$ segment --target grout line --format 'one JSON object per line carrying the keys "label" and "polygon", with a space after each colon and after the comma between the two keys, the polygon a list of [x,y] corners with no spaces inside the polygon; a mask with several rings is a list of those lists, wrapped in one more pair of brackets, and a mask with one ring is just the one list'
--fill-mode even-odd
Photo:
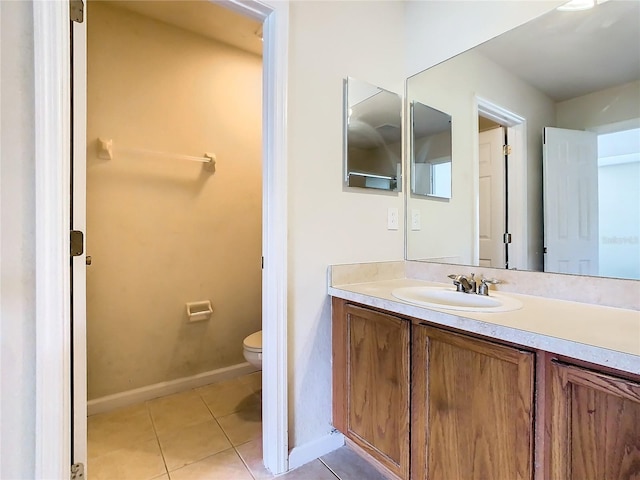
{"label": "grout line", "polygon": [[319,457],[318,459],[338,480],[342,480],[336,472],[324,461],[322,457]]}
{"label": "grout line", "polygon": [[[197,392],[201,399],[212,416],[214,420],[219,427],[225,437],[240,460],[251,477],[256,480],[256,478],[251,470],[237,449],[238,446],[243,445],[252,441],[245,442],[239,445],[234,445],[227,433],[220,423],[218,421],[218,417],[214,414],[209,406],[200,393],[201,392]],[[222,415],[221,418],[225,416],[227,415]],[[234,412],[228,415],[236,413]]]}
{"label": "grout line", "polygon": [[157,432],[156,426],[147,401],[143,402],[148,415],[151,422],[152,426],[161,455],[167,476],[170,480],[170,475],[162,446],[159,440],[159,436]]}
{"label": "grout line", "polygon": [[[233,447],[236,453],[244,465],[246,469],[254,480],[257,480],[255,475],[253,473],[248,464],[244,459],[238,450],[236,446]],[[245,442],[248,443],[250,442]],[[245,444],[240,444],[243,445]]]}

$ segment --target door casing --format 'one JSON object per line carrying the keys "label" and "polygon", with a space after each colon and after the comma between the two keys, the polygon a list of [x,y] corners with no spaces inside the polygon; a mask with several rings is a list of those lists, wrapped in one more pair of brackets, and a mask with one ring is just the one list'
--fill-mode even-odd
{"label": "door casing", "polygon": [[[528,202],[527,196],[528,188],[527,161],[527,126],[526,119],[497,105],[486,99],[476,96],[476,118],[480,115],[507,127],[507,137],[512,148],[512,152],[509,156],[507,205],[509,210],[509,231],[512,235],[512,242],[509,246],[509,269],[530,270],[528,255],[529,245],[529,231],[527,222]],[[479,218],[478,194],[479,190],[479,153],[476,148],[474,163],[474,203],[475,219]],[[477,219],[474,233],[475,245],[473,253],[475,264],[478,264],[479,254],[479,224]],[[476,127],[476,136],[472,140],[476,146],[480,144]]]}
{"label": "door casing", "polygon": [[[69,259],[70,246],[71,160],[72,147],[71,128],[70,28],[68,1],[33,2],[35,97],[36,200],[35,205],[36,229],[36,400],[35,478],[70,478],[71,462],[86,462],[86,431],[74,441],[83,443],[72,449],[72,374],[77,382],[86,382],[82,371],[71,373],[72,340],[71,324],[71,263]],[[265,260],[263,272],[263,458],[268,469],[275,474],[288,470],[287,324],[287,158],[286,127],[289,9],[288,2],[245,0],[226,0],[219,3],[240,13],[263,21],[264,54],[263,58],[263,255]],[[75,321],[82,323],[72,329],[80,335],[87,321],[77,311]],[[75,141],[74,150],[86,148],[86,141]],[[82,78],[73,78],[77,88],[81,88]],[[79,410],[76,425],[84,418]],[[73,261],[85,263],[82,255]],[[84,216],[84,207],[76,212]]]}

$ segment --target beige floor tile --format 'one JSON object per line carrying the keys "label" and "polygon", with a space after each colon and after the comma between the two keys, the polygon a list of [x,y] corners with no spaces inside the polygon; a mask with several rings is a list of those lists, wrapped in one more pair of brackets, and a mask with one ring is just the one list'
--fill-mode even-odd
{"label": "beige floor tile", "polygon": [[210,412],[197,392],[193,391],[182,393],[161,398],[147,402],[156,431],[158,435],[180,429],[187,426],[207,421],[213,418]]}
{"label": "beige floor tile", "polygon": [[[282,476],[276,477],[280,480],[339,480],[324,464],[318,460],[315,460],[298,468]],[[359,480],[364,480],[364,478],[360,478]]]}
{"label": "beige floor tile", "polygon": [[191,425],[182,429],[159,435],[160,444],[167,468],[170,472],[176,469],[232,447],[216,420],[212,419],[208,421]]}
{"label": "beige floor tile", "polygon": [[93,458],[124,447],[156,438],[149,413],[144,403],[113,411],[88,417],[87,424],[88,457]]}
{"label": "beige floor tile", "polygon": [[377,470],[356,453],[347,446],[344,446],[320,458],[320,460],[342,480],[358,480],[362,479],[373,480],[386,480],[386,477]]}
{"label": "beige floor tile", "polygon": [[253,392],[260,392],[262,389],[262,371],[258,371],[253,373],[239,377],[240,380],[252,389]]}
{"label": "beige floor tile", "polygon": [[263,480],[272,479],[275,477],[265,468],[263,461],[262,438],[258,438],[238,446],[236,448],[240,456],[249,469],[251,473],[256,480]]}
{"label": "beige floor tile", "polygon": [[242,444],[261,437],[262,431],[262,425],[261,408],[259,404],[229,415],[217,418],[218,422],[234,446]]}
{"label": "beige floor tile", "polygon": [[170,473],[170,480],[203,480],[207,479],[216,480],[253,480],[251,475],[234,449],[230,449],[214,455],[174,471]]}
{"label": "beige floor tile", "polygon": [[236,379],[214,384],[198,389],[198,392],[213,414],[216,418],[230,414],[253,406],[259,402],[259,398],[254,395],[252,388],[240,379]]}
{"label": "beige floor tile", "polygon": [[107,453],[101,456],[89,459],[87,468],[88,470],[89,480],[147,480],[155,478],[166,472],[164,462],[156,439],[153,439]]}

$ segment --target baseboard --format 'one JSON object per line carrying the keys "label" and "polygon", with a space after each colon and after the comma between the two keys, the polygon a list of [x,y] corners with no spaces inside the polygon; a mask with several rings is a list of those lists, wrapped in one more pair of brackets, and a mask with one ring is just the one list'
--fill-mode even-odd
{"label": "baseboard", "polygon": [[289,454],[289,469],[292,470],[312,461],[324,455],[341,447],[345,444],[345,438],[340,432],[333,432],[313,441],[300,446],[294,447]]}
{"label": "baseboard", "polygon": [[202,386],[217,382],[234,378],[257,371],[257,369],[248,363],[243,363],[202,373],[192,376],[155,384],[95,399],[91,400],[87,402],[87,416],[107,412],[122,407],[164,396],[185,391]]}

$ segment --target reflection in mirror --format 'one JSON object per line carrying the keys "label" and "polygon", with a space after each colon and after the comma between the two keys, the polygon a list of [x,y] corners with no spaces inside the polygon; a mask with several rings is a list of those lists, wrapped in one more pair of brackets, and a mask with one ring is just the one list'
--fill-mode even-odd
{"label": "reflection in mirror", "polygon": [[414,100],[410,105],[411,127],[411,144],[410,148],[411,156],[411,190],[412,194],[444,198],[451,198],[451,116]]}
{"label": "reflection in mirror", "polygon": [[[454,117],[457,125],[452,134],[452,177],[456,191],[449,202],[431,202],[415,195],[407,196],[407,209],[438,229],[407,230],[407,259],[518,269],[640,279],[640,92],[640,1],[609,0],[584,11],[553,11],[408,79],[407,100],[425,103]],[[577,137],[579,133],[590,137],[588,149]],[[573,152],[592,153],[574,157]]]}
{"label": "reflection in mirror", "polygon": [[350,77],[345,80],[345,107],[344,111],[345,133],[344,159],[345,177],[345,184],[350,187],[358,187],[397,191],[401,172],[402,118],[402,101],[399,95],[359,80]]}

